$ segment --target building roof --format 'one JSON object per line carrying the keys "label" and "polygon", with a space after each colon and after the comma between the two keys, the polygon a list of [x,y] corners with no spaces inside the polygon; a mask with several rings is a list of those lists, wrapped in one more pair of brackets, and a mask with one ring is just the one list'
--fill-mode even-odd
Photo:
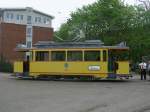
{"label": "building roof", "polygon": [[4,11],[23,11],[30,10],[34,12],[48,17],[52,19],[54,19],[54,16],[44,13],[40,11],[34,9],[30,7],[25,7],[27,8],[0,8],[0,17]]}

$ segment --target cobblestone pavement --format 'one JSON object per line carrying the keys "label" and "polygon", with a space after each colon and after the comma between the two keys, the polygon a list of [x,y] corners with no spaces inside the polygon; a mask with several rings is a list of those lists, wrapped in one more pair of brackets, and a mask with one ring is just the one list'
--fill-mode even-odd
{"label": "cobblestone pavement", "polygon": [[141,81],[138,76],[134,76],[132,79],[124,81],[91,81],[93,82],[87,81],[51,81],[19,80],[11,78],[9,74],[0,73],[0,112],[150,112],[150,81]]}

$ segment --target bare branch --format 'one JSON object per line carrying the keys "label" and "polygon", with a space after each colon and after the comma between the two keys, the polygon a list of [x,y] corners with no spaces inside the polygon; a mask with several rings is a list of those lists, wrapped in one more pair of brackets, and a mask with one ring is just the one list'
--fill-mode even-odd
{"label": "bare branch", "polygon": [[143,4],[146,10],[150,10],[150,0],[136,0],[139,2]]}

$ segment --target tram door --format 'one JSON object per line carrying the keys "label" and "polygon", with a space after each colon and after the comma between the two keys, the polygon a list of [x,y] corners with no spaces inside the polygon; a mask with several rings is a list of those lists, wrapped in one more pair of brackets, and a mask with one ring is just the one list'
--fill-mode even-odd
{"label": "tram door", "polygon": [[27,56],[27,58],[23,63],[23,71],[24,73],[28,73],[29,71],[29,65],[30,61],[29,60],[29,56]]}
{"label": "tram door", "polygon": [[115,73],[115,75],[118,68],[118,65],[116,57],[113,52],[114,51],[108,51],[108,71],[111,73]]}

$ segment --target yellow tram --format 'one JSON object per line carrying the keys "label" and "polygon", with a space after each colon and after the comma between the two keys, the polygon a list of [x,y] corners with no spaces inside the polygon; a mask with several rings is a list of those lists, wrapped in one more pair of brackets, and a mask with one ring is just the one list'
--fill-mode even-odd
{"label": "yellow tram", "polygon": [[76,78],[83,79],[81,78],[94,79],[109,79],[124,78],[128,78],[130,77],[129,70],[129,61],[128,57],[129,47],[123,46],[105,46],[101,44],[98,42],[68,42],[62,43],[48,42],[46,43],[41,43],[37,44],[34,48],[30,49],[24,48],[17,48],[16,50],[19,52],[24,52],[29,54],[31,55],[27,56],[26,60],[20,61],[15,61],[14,64],[14,72],[17,77],[22,77],[22,78],[26,77],[37,78],[43,77],[54,78]]}

